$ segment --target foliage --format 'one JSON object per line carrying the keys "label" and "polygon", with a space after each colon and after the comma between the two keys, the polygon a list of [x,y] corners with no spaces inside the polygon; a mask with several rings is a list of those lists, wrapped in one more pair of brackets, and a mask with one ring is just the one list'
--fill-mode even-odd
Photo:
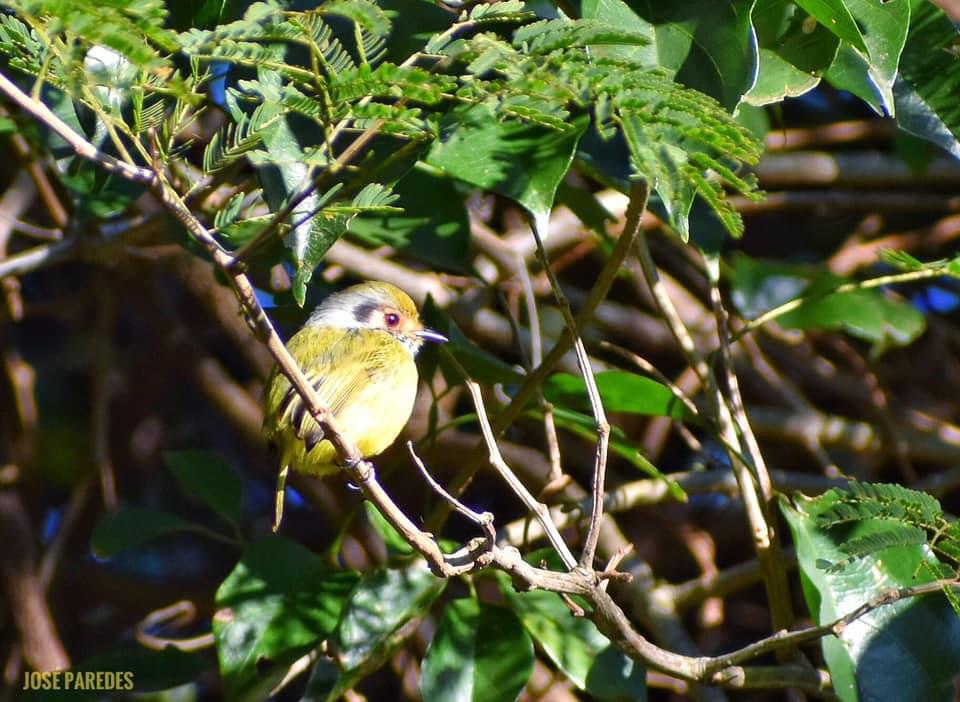
{"label": "foliage", "polygon": [[[952,536],[943,537],[943,528],[949,528],[937,501],[929,495],[897,485],[852,482],[848,489],[834,489],[815,499],[782,506],[795,538],[806,600],[817,623],[828,624],[864,603],[863,594],[917,586],[956,573],[957,559]],[[908,699],[944,699],[950,694],[948,680],[956,665],[951,656],[936,653],[953,648],[960,639],[960,617],[956,617],[957,600],[952,588],[943,588],[944,595],[903,601],[873,611],[843,628],[839,638],[825,638],[821,644],[839,695],[844,701],[892,696]],[[890,677],[884,650],[897,650],[898,675]],[[916,638],[918,631],[940,642],[935,651]]]}
{"label": "foliage", "polygon": [[[885,396],[877,367],[943,325],[906,285],[960,277],[958,257],[923,262],[936,243],[883,252],[867,272],[841,269],[835,221],[805,241],[743,242],[745,213],[761,206],[765,131],[804,97],[845,94],[895,127],[960,157],[958,31],[943,10],[925,0],[711,0],[456,4],[329,0],[310,8],[281,2],[191,3],[121,0],[4,0],[0,21],[3,92],[0,137],[34,152],[46,183],[50,218],[64,239],[33,257],[6,243],[34,213],[0,202],[0,275],[7,304],[0,333],[13,326],[20,276],[32,308],[75,280],[51,284],[39,269],[70,257],[84,271],[101,317],[82,333],[106,341],[63,362],[38,352],[35,362],[55,376],[79,358],[93,366],[95,440],[89,448],[54,420],[39,427],[35,455],[4,454],[2,464],[43,465],[44,479],[77,485],[90,464],[110,477],[109,440],[104,438],[112,362],[121,367],[150,327],[181,330],[150,337],[147,369],[117,392],[142,422],[125,424],[123,455],[149,454],[153,434],[164,435],[163,470],[150,473],[160,486],[135,496],[131,474],[120,471],[120,507],[102,478],[106,511],[85,541],[103,569],[137,561],[172,544],[212,543],[220,557],[208,598],[213,656],[118,648],[104,655],[158,674],[137,679],[150,689],[199,680],[204,666],[219,670],[219,690],[230,699],[259,699],[290,686],[306,699],[337,699],[351,690],[398,684],[387,664],[420,656],[418,693],[424,699],[512,699],[530,692],[534,666],[545,666],[592,699],[646,699],[645,660],[630,637],[611,635],[587,599],[545,590],[522,591],[523,579],[498,571],[438,579],[376,508],[301,482],[286,496],[309,544],[262,533],[265,482],[248,474],[261,445],[252,397],[269,365],[217,293],[203,292],[189,267],[213,257],[217,277],[250,276],[259,297],[242,310],[256,324],[257,304],[276,303],[272,317],[294,323],[342,272],[408,282],[427,322],[450,337],[449,355],[422,354],[421,373],[434,397],[417,433],[419,451],[454,469],[477,439],[477,413],[462,403],[463,373],[486,385],[495,429],[530,483],[535,465],[550,465],[537,480],[571,544],[586,532],[589,486],[599,437],[609,436],[608,536],[642,544],[656,520],[640,506],[670,497],[685,502],[679,538],[692,541],[712,515],[701,494],[757,490],[747,513],[762,513],[767,477],[748,421],[762,425],[771,395],[799,414],[805,448],[833,475],[831,420],[881,427],[835,461],[849,474],[887,475],[858,454],[864,444],[883,444],[907,477],[915,469],[897,447],[914,440]],[[844,701],[890,692],[933,699],[948,690],[957,662],[935,652],[934,638],[959,646],[954,575],[960,565],[960,530],[945,503],[922,491],[886,482],[852,482],[809,501],[780,502],[796,546],[806,605],[817,624],[828,625],[885,591],[944,579],[942,593],[876,609],[822,644],[822,659]],[[712,586],[678,561],[664,571],[694,579],[672,591],[642,558],[629,562],[633,583],[614,571],[627,550],[613,550],[607,577],[624,622],[649,630],[668,648],[695,647],[683,630],[682,609]],[[643,261],[644,240],[622,267],[610,221],[627,219],[622,195],[643,182],[665,233],[655,252],[675,269],[660,289]],[[498,547],[519,548],[543,572],[565,570],[528,545],[542,536],[526,513],[506,524],[515,507],[483,478],[470,499],[497,513]],[[545,240],[574,307],[593,312],[573,331],[532,252],[526,222]],[[576,333],[599,371],[590,381],[576,359],[560,354],[525,403],[515,400],[556,343],[558,349]],[[31,445],[30,402],[12,402],[0,415],[2,446]],[[824,378],[854,356],[871,385],[865,397],[841,398]],[[179,287],[170,294],[138,287],[141,267],[169,255]],[[200,388],[226,420],[199,420],[196,403],[169,398],[169,381]],[[416,492],[403,506],[433,530],[439,509]],[[49,114],[29,106],[43,105],[96,152],[82,156],[65,142]],[[436,538],[447,553],[476,545],[476,533],[451,526],[455,539]],[[667,427],[675,427],[685,450],[650,459]],[[772,381],[767,349],[796,371],[799,380]],[[153,371],[153,353],[177,357],[177,380]],[[580,221],[575,238],[554,242],[567,209]],[[134,182],[101,166],[118,162],[154,175]],[[786,564],[760,567],[769,597]],[[792,469],[797,457],[772,440],[762,446]],[[213,248],[187,226],[180,205],[214,238]],[[3,367],[11,379],[22,355],[4,345]],[[755,380],[745,412],[736,375]],[[679,338],[684,350],[669,357],[662,337]],[[226,439],[239,426],[252,427],[253,439]],[[950,450],[916,440],[928,457]],[[909,408],[910,428],[931,420]],[[303,494],[322,506],[305,517]],[[907,670],[891,688],[886,670]],[[100,669],[92,657],[75,670]]]}

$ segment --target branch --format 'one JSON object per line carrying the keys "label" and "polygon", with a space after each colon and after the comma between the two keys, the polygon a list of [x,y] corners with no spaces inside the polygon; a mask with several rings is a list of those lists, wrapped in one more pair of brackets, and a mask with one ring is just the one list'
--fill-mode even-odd
{"label": "branch", "polygon": [[79,135],[39,100],[35,100],[18,88],[10,79],[0,72],[0,91],[20,107],[49,128],[66,141],[78,156],[96,163],[107,172],[144,185],[153,186],[156,182],[156,176],[148,169],[129,164],[99,150],[91,143]]}
{"label": "branch", "polygon": [[580,373],[583,378],[593,417],[598,438],[594,464],[588,527],[579,563],[581,568],[592,570],[596,550],[600,521],[602,517],[610,430],[600,394],[582,338],[568,301],[564,295],[545,251],[536,218],[531,218],[531,230],[537,246],[537,254],[554,294],[563,316],[566,327],[572,338]]}
{"label": "branch", "polygon": [[[625,259],[641,231],[642,216],[646,208],[649,191],[645,183],[641,182],[633,185],[624,228],[589,294],[574,319],[579,329],[588,323],[597,307],[606,296]],[[497,416],[492,423],[493,436],[500,436],[521,414],[556,366],[574,344],[574,336],[569,328],[565,327],[563,333],[540,365],[532,373],[528,374],[511,401]],[[480,465],[480,444],[467,458],[464,468],[455,476],[448,487],[453,495],[462,494]],[[428,516],[427,525],[437,525],[447,513],[445,504]]]}
{"label": "branch", "polygon": [[745,411],[731,352],[728,316],[721,299],[716,266],[707,263],[711,271],[711,299],[717,324],[720,355],[720,367],[726,382],[726,395],[714,384],[720,432],[730,446],[739,446],[749,459],[748,466],[735,451],[728,452],[741,491],[753,537],[754,546],[764,577],[764,583],[771,610],[771,619],[774,630],[786,628],[794,621],[790,593],[782,558],[782,550],[774,518],[770,509],[773,492],[770,476]]}
{"label": "branch", "polygon": [[577,566],[577,562],[553,522],[548,508],[534,498],[505,462],[500,452],[488,418],[479,386],[467,376],[462,367],[450,356],[464,377],[464,381],[475,405],[484,440],[488,449],[490,463],[525,505],[534,515],[551,544],[560,556],[566,567],[571,570]]}

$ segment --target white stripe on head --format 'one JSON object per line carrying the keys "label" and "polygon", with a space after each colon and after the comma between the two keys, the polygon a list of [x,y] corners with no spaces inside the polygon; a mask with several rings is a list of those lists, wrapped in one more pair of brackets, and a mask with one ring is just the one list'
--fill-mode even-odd
{"label": "white stripe on head", "polygon": [[345,290],[329,295],[312,313],[305,324],[313,326],[327,326],[347,329],[360,328],[382,328],[377,324],[373,323],[369,312],[373,310],[393,306],[393,301],[380,289],[370,286],[354,286]]}

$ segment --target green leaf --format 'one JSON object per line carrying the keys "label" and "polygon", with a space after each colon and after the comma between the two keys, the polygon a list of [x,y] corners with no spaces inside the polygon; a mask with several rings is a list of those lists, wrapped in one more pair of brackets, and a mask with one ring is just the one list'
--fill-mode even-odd
{"label": "green leaf", "polygon": [[445,608],[436,632],[424,658],[421,674],[420,688],[423,699],[440,702],[448,701],[493,702],[515,700],[526,684],[533,669],[534,655],[532,642],[513,611],[467,598],[450,601]]}
{"label": "green leaf", "polygon": [[798,5],[803,8],[822,25],[842,40],[850,44],[864,54],[868,54],[868,50],[856,21],[845,3],[850,0],[795,0]]}
{"label": "green leaf", "polygon": [[[839,638],[828,636],[822,639],[821,646],[837,693],[843,701],[894,699],[926,700],[949,699],[953,693],[953,678],[960,670],[956,651],[960,650],[960,620],[942,595],[934,594],[900,601],[880,607],[845,627]],[[847,557],[842,547],[847,541],[884,531],[889,523],[875,520],[865,520],[842,529],[825,530],[819,526],[819,515],[837,502],[838,492],[831,491],[813,501],[802,498],[793,506],[782,500],[781,507],[793,534],[806,601],[816,625],[829,624],[887,589],[912,586],[933,579],[924,563],[935,566],[928,547],[917,545],[901,546],[866,556],[835,572],[820,567],[825,562],[839,562]]]}
{"label": "green leaf", "polygon": [[358,580],[356,573],[330,570],[318,556],[298,544],[276,536],[272,536],[249,545],[235,568],[220,586],[216,594],[217,611],[213,619],[213,628],[221,674],[230,696],[236,699],[251,700],[264,698],[286,673],[290,665],[319,642],[333,633],[348,595]]}
{"label": "green leaf", "polygon": [[181,484],[229,522],[237,524],[241,515],[242,493],[242,483],[238,474],[225,461],[211,453],[199,451],[170,451],[163,454],[164,461]]}
{"label": "green leaf", "polygon": [[711,0],[691,0],[680,3],[634,2],[633,7],[639,16],[636,20],[628,18],[633,10],[608,1],[590,0],[581,4],[584,17],[598,16],[609,22],[641,22],[637,28],[653,32],[653,44],[656,54],[655,65],[681,84],[701,91],[713,97],[732,113],[753,84],[758,62],[758,46],[751,19],[754,0],[734,0],[726,2]]}
{"label": "green leaf", "polygon": [[445,588],[447,582],[433,576],[422,561],[416,561],[403,568],[382,568],[366,574],[351,593],[348,605],[344,610],[338,630],[341,669],[337,672],[324,665],[316,667],[310,681],[307,699],[337,700],[347,690],[356,686],[363,678],[377,670],[412,633],[435,599]]}
{"label": "green leaf", "polygon": [[178,532],[196,530],[196,525],[173,514],[151,509],[135,507],[121,507],[117,511],[107,514],[95,527],[90,544],[94,555],[101,558],[107,558],[119,552],[167,534]]}
{"label": "green leaf", "polygon": [[900,62],[900,73],[894,87],[897,123],[903,129],[936,144],[960,158],[960,102],[955,98],[960,92],[960,57],[957,52],[958,30],[942,10],[926,0],[912,0],[910,29]]}
{"label": "green leaf", "polygon": [[862,53],[846,43],[840,45],[835,61],[825,75],[830,83],[838,88],[852,92],[869,104],[879,115],[892,115],[894,111],[893,85],[897,75],[901,53],[905,45],[910,17],[910,0],[890,0],[880,3],[869,0],[845,0],[847,6],[859,26],[863,28],[863,36],[868,52]]}
{"label": "green leaf", "polygon": [[357,668],[371,656],[377,653],[379,648],[397,628],[411,620],[423,616],[431,604],[443,591],[447,582],[434,576],[420,560],[405,568],[380,568],[365,574],[351,593],[337,632],[337,638],[343,666],[347,670]]}
{"label": "green leaf", "polygon": [[433,143],[426,161],[454,177],[481,188],[497,192],[519,203],[538,219],[546,217],[552,208],[557,187],[569,169],[577,144],[589,121],[586,116],[577,117],[565,130],[556,130],[517,120],[499,121],[491,109],[482,104],[454,111],[440,139]]}
{"label": "green leaf", "polygon": [[403,213],[378,216],[362,215],[353,220],[349,228],[350,233],[372,244],[392,246],[434,267],[466,275],[472,274],[469,258],[470,237],[468,216],[462,197],[450,179],[436,176],[421,169],[415,169],[400,180],[395,189]]}
{"label": "green leaf", "polygon": [[507,576],[499,573],[498,581],[507,604],[517,613],[526,629],[555,665],[580,689],[600,700],[634,700],[641,701],[646,699],[646,673],[642,667],[624,654],[600,632],[590,619],[575,617],[557,593],[537,590],[519,593],[514,590]]}
{"label": "green leaf", "polygon": [[818,22],[811,32],[806,25],[808,16],[787,0],[757,0],[752,15],[760,47],[760,59],[757,81],[745,97],[746,102],[759,106],[781,101],[786,97],[796,97],[809,91],[819,83],[821,74],[831,65],[837,53],[840,41],[831,31]]}
{"label": "green leaf", "polygon": [[848,281],[833,275],[821,267],[796,265],[783,262],[762,261],[739,255],[733,258],[733,300],[740,313],[749,318],[755,317],[792,299],[802,297],[809,301],[798,308],[776,318],[781,326],[798,329],[841,329],[857,337],[873,343],[877,352],[891,345],[907,345],[923,333],[925,326],[924,316],[907,302],[891,298],[878,289],[858,289],[842,293],[831,293],[840,285]]}
{"label": "green leaf", "polygon": [[[652,379],[624,371],[614,371],[597,372],[595,378],[605,409],[610,412],[621,412],[635,414],[672,417],[676,419],[687,419],[689,414],[669,388]],[[546,399],[555,404],[574,409],[589,410],[590,406],[586,391],[585,383],[581,377],[562,373],[555,373],[544,383],[543,390]]]}
{"label": "green leaf", "polygon": [[583,0],[580,4],[581,14],[584,18],[601,20],[609,24],[644,34],[650,38],[650,42],[645,45],[623,46],[601,46],[592,50],[599,56],[608,56],[627,59],[635,62],[639,65],[652,67],[660,65],[658,54],[658,39],[655,28],[648,22],[639,16],[633,8],[622,0]]}
{"label": "green leaf", "polygon": [[[693,3],[676,3],[671,6],[675,13],[679,9],[683,16],[678,27],[679,33],[690,32],[690,47],[683,63],[674,77],[678,82],[712,96],[730,112],[734,112],[744,96],[753,86],[759,63],[759,49],[751,18],[755,0],[737,0],[719,3],[709,0],[699,0]],[[658,26],[658,44],[663,33]]]}
{"label": "green leaf", "polygon": [[651,38],[645,28],[636,29],[595,19],[585,17],[575,21],[566,18],[543,20],[526,24],[517,29],[514,33],[512,42],[515,47],[531,54],[546,54],[559,49],[575,47],[596,47],[608,45],[643,46],[651,44]]}
{"label": "green leaf", "polygon": [[[81,220],[109,218],[121,213],[145,191],[143,186],[107,172],[92,162],[77,155],[62,139],[51,132],[46,132],[46,143],[57,158],[57,167],[60,180],[70,193],[76,216]],[[88,107],[71,99],[67,94],[54,89],[47,89],[42,94],[45,104],[77,133],[83,136],[103,152],[116,157],[116,153],[105,128]]]}

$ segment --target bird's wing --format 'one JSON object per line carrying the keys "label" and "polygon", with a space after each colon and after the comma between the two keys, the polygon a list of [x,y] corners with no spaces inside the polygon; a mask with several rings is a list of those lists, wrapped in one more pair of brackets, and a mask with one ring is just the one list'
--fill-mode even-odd
{"label": "bird's wing", "polygon": [[[308,363],[305,375],[316,391],[322,403],[337,417],[348,404],[362,393],[385,370],[381,354],[377,353],[377,345],[370,343],[364,332],[358,330],[344,335],[321,353],[313,363]],[[291,425],[299,437],[304,440],[308,452],[324,438],[324,432],[310,415],[296,390],[290,387],[281,412],[289,415]]]}

